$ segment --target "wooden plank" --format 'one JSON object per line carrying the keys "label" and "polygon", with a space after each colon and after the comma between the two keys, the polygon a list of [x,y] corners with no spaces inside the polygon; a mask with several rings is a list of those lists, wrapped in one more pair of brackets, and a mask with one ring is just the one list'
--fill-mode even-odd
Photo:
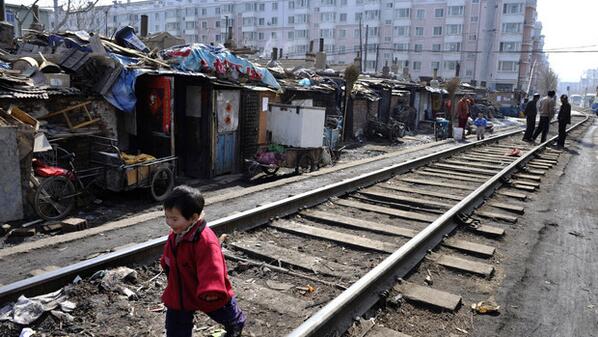
{"label": "wooden plank", "polygon": [[487,257],[493,256],[495,252],[495,248],[491,246],[453,238],[448,238],[443,241],[443,245],[448,247],[470,253]]}
{"label": "wooden plank", "polygon": [[342,206],[354,208],[388,215],[400,218],[419,221],[426,222],[432,222],[438,218],[434,215],[424,214],[413,212],[400,210],[387,207],[379,206],[372,204],[349,200],[343,199],[338,199],[333,201],[334,203]]}
{"label": "wooden plank", "polygon": [[508,145],[498,144],[494,144],[489,146],[489,147],[494,148],[507,149],[511,149],[516,148],[522,150],[529,150],[532,148],[523,144],[519,145],[520,144],[513,144],[512,146]]}
{"label": "wooden plank", "polygon": [[426,196],[430,196],[445,199],[457,201],[461,201],[464,197],[456,195],[445,194],[441,193],[424,190],[399,185],[379,184],[377,186],[396,191],[407,193],[412,193]]}
{"label": "wooden plank", "polygon": [[443,173],[451,175],[456,175],[464,177],[478,178],[478,179],[486,181],[488,178],[488,176],[484,175],[469,173],[460,172],[447,169],[440,169],[428,167],[425,167],[419,170],[438,173]]}
{"label": "wooden plank", "polygon": [[450,268],[475,274],[482,275],[488,277],[492,275],[494,271],[494,267],[492,265],[480,262],[468,260],[459,257],[448,255],[441,255],[435,262],[440,265]]}
{"label": "wooden plank", "polygon": [[400,181],[408,182],[408,183],[424,185],[443,187],[461,190],[467,191],[471,191],[474,189],[473,188],[461,185],[454,184],[434,181],[428,180],[423,180],[411,178],[399,178]]}
{"label": "wooden plank", "polygon": [[510,181],[514,184],[521,185],[533,186],[531,187],[539,188],[540,186],[540,184],[536,182],[532,182],[528,181],[515,179]]}
{"label": "wooden plank", "polygon": [[453,205],[453,204],[435,201],[427,200],[424,199],[405,196],[401,196],[394,194],[386,193],[377,191],[370,189],[358,191],[360,193],[369,196],[383,199],[395,202],[407,203],[422,207],[434,208],[443,209],[450,209]]}
{"label": "wooden plank", "polygon": [[365,238],[359,236],[305,225],[295,222],[279,222],[268,225],[274,228],[284,231],[330,241],[361,249],[386,253],[392,253],[397,250],[399,246],[391,243]]}
{"label": "wooden plank", "polygon": [[535,157],[542,159],[551,161],[558,162],[558,160],[559,156],[548,155],[544,154],[539,154]]}
{"label": "wooden plank", "polygon": [[376,325],[367,333],[365,337],[412,337],[409,335],[407,335],[397,331],[378,325]]}
{"label": "wooden plank", "polygon": [[520,179],[527,179],[532,180],[541,181],[541,177],[539,176],[527,174],[519,173],[517,173],[513,175],[513,176]]}
{"label": "wooden plank", "polygon": [[434,214],[438,216],[442,215],[445,211],[444,209],[424,207],[414,205],[405,203],[395,202],[378,198],[366,196],[362,194],[351,194],[351,200],[382,206],[405,211],[418,212],[429,213]]}
{"label": "wooden plank", "polygon": [[530,162],[529,162],[525,165],[527,166],[534,169],[538,169],[547,170],[551,168],[550,166],[534,164]]}
{"label": "wooden plank", "polygon": [[505,221],[513,223],[516,223],[518,219],[517,217],[512,216],[499,213],[484,211],[477,210],[476,209],[475,214],[482,217]]}
{"label": "wooden plank", "polygon": [[473,167],[491,170],[501,170],[505,167],[509,165],[507,164],[499,165],[495,165],[484,163],[474,163],[466,161],[462,161],[449,159],[443,161],[446,163],[457,165],[465,165],[469,167]]}
{"label": "wooden plank", "polygon": [[544,170],[528,169],[525,171],[531,174],[538,175],[545,175],[546,171]]}
{"label": "wooden plank", "polygon": [[451,169],[458,171],[474,173],[485,174],[491,176],[495,175],[498,171],[494,171],[483,169],[471,167],[454,165],[450,164],[440,163],[434,163],[430,165],[434,167],[439,167]]}
{"label": "wooden plank", "polygon": [[490,202],[486,204],[492,207],[506,210],[519,214],[524,214],[525,210],[523,206],[507,204],[507,203],[494,202]]}
{"label": "wooden plank", "polygon": [[248,283],[241,279],[234,276],[230,278],[235,290],[236,295],[242,300],[252,303],[284,315],[296,318],[303,318],[311,312],[307,308],[313,303],[311,302],[299,299],[285,293],[278,291],[252,283]]}
{"label": "wooden plank", "polygon": [[416,235],[418,231],[393,225],[388,225],[380,223],[358,219],[358,218],[344,216],[321,211],[310,210],[308,211],[304,211],[300,213],[304,217],[319,221],[322,221],[330,224],[337,225],[380,233],[400,236],[410,238]]}
{"label": "wooden plank", "polygon": [[514,161],[517,159],[516,157],[500,155],[489,154],[482,152],[474,150],[465,153],[464,155],[468,156],[472,156],[491,159],[503,161]]}
{"label": "wooden plank", "polygon": [[421,170],[422,171],[416,171],[415,174],[424,176],[428,176],[459,181],[471,182],[478,183],[482,183],[486,181],[488,179],[474,178],[470,177],[466,177],[454,174],[442,173],[429,172]]}
{"label": "wooden plank", "polygon": [[542,159],[538,159],[536,158],[530,161],[534,162],[538,162],[537,163],[546,165],[553,166],[559,163],[556,161]]}
{"label": "wooden plank", "polygon": [[482,162],[487,163],[491,163],[501,165],[507,165],[511,163],[511,161],[496,159],[491,159],[479,157],[469,156],[467,156],[463,155],[465,156],[455,157],[458,159],[470,161]]}
{"label": "wooden plank", "polygon": [[515,192],[513,191],[500,190],[496,192],[499,195],[505,196],[522,200],[526,200],[528,196],[526,194],[522,193]]}
{"label": "wooden plank", "polygon": [[351,273],[351,268],[341,264],[330,261],[325,261],[319,258],[290,249],[277,246],[266,242],[249,241],[243,242],[228,243],[231,247],[268,262],[273,261],[279,261],[283,264],[293,266],[320,274],[338,277],[341,277]]}
{"label": "wooden plank", "polygon": [[400,293],[408,300],[425,304],[433,307],[439,309],[454,311],[460,306],[462,300],[461,296],[456,295],[429,287],[421,286],[413,283],[401,282],[393,287],[395,291]]}
{"label": "wooden plank", "polygon": [[501,228],[496,227],[487,225],[480,225],[474,228],[473,229],[473,230],[482,234],[488,235],[491,236],[502,236],[505,234],[505,230]]}
{"label": "wooden plank", "polygon": [[530,192],[534,192],[536,188],[532,186],[525,185],[519,184],[516,184],[512,185],[512,187],[517,189]]}

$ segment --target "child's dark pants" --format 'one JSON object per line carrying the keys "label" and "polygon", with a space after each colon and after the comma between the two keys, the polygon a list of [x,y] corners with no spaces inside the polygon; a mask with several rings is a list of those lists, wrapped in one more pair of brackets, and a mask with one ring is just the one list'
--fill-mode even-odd
{"label": "child's dark pants", "polygon": [[[224,326],[227,331],[227,336],[241,336],[235,334],[236,331],[240,332],[245,324],[246,317],[239,307],[234,296],[226,305],[221,308],[207,314],[210,318]],[[166,316],[166,327],[167,337],[191,337],[192,335],[194,312],[192,311],[182,311],[170,309],[167,309]]]}

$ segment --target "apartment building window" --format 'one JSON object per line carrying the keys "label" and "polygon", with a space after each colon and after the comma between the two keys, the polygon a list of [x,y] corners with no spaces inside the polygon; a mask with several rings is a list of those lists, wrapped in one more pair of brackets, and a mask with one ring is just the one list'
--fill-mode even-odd
{"label": "apartment building window", "polygon": [[185,29],[194,29],[195,27],[195,22],[186,22],[185,25]]}
{"label": "apartment building window", "polygon": [[522,24],[520,23],[503,23],[502,26],[502,32],[505,33],[520,33]]}
{"label": "apartment building window", "polygon": [[436,69],[436,70],[440,69],[440,62],[438,61],[434,61],[432,62],[431,63],[431,68],[432,70]]}
{"label": "apartment building window", "polygon": [[518,70],[518,62],[516,61],[499,61],[498,66],[498,71],[501,72],[517,72]]}
{"label": "apartment building window", "polygon": [[217,20],[215,23],[215,28],[219,28],[221,27],[221,23],[220,20]]}
{"label": "apartment building window", "polygon": [[297,15],[297,19],[295,23],[300,24],[304,24],[309,23],[309,14],[300,14],[302,15]]}
{"label": "apartment building window", "polygon": [[343,5],[347,5],[347,0],[340,0],[340,4]]}
{"label": "apartment building window", "polygon": [[360,31],[359,29],[355,29],[354,31],[354,35],[352,35],[356,38],[358,38],[360,35]]}
{"label": "apartment building window", "polygon": [[472,3],[479,3],[479,0],[472,0]]}
{"label": "apartment building window", "polygon": [[187,16],[191,16],[195,14],[195,9],[193,8],[186,8],[185,11],[185,15]]}
{"label": "apartment building window", "polygon": [[441,36],[442,34],[442,26],[438,26],[433,28],[433,35],[436,36]]}
{"label": "apartment building window", "polygon": [[387,42],[391,42],[392,41],[392,37],[386,36],[385,38],[384,36],[384,41]]}
{"label": "apartment building window", "polygon": [[262,4],[258,4],[257,9],[259,11],[265,11],[265,4],[261,3]]}
{"label": "apartment building window", "polygon": [[435,17],[439,18],[440,17],[444,17],[444,9],[442,8],[439,8],[435,9]]}
{"label": "apartment building window", "polygon": [[421,20],[425,18],[425,9],[417,9],[416,12],[416,18]]}
{"label": "apartment building window", "polygon": [[263,32],[259,32],[258,35],[258,40],[263,41],[264,39],[264,34]]}
{"label": "apartment building window", "polygon": [[252,26],[254,22],[254,18],[252,17],[245,17],[247,18],[243,18],[243,22],[242,25],[245,26]]}
{"label": "apartment building window", "polygon": [[394,29],[397,36],[409,36],[410,27],[408,26],[395,26]]}
{"label": "apartment building window", "polygon": [[423,36],[424,34],[424,27],[415,27],[415,36]]}
{"label": "apartment building window", "polygon": [[401,18],[409,18],[411,13],[411,9],[409,8],[399,8],[397,11],[397,16]]}
{"label": "apartment building window", "polygon": [[300,38],[309,38],[309,31],[307,30],[296,30],[295,33],[295,37],[299,39]]}
{"label": "apartment building window", "polygon": [[207,9],[203,8],[201,12],[202,17],[203,16],[206,16],[207,14]]}
{"label": "apartment building window", "polygon": [[377,27],[369,27],[368,30],[368,35],[371,37],[375,37],[379,36],[379,28]]}
{"label": "apartment building window", "polygon": [[397,51],[408,51],[409,47],[409,43],[397,43],[393,45],[393,48]]}
{"label": "apartment building window", "polygon": [[202,29],[207,29],[207,23],[206,21],[202,21],[201,24]]}
{"label": "apartment building window", "polygon": [[468,69],[467,71],[466,69],[466,76],[468,77],[472,77],[473,75],[473,71]]}
{"label": "apartment building window", "polygon": [[479,17],[477,16],[471,16],[470,20],[472,21],[470,22],[477,22],[479,21]]}
{"label": "apartment building window", "polygon": [[288,7],[289,9],[293,9],[295,8],[295,4],[294,1],[289,1],[288,3]]}
{"label": "apartment building window", "polygon": [[440,52],[441,50],[441,44],[432,44],[432,51],[436,52]]}
{"label": "apartment building window", "polygon": [[277,2],[273,2],[272,5],[272,10],[277,10],[278,8],[278,4]]}
{"label": "apartment building window", "polygon": [[271,32],[271,38],[273,39],[277,39],[277,32]]}
{"label": "apartment building window", "polygon": [[306,53],[307,51],[307,45],[299,45],[297,46],[296,47],[296,52],[299,53]]}
{"label": "apartment building window", "polygon": [[167,23],[166,28],[166,30],[170,31],[173,30],[178,30],[180,26],[179,23]]}
{"label": "apartment building window", "polygon": [[369,59],[366,63],[366,68],[369,69],[373,69],[375,66],[375,61],[369,61]]}
{"label": "apartment building window", "polygon": [[414,51],[419,53],[422,52],[423,48],[423,45],[421,44],[415,44],[414,47]]}
{"label": "apartment building window", "polygon": [[355,13],[355,21],[357,22],[362,19],[362,13]]}
{"label": "apartment building window", "polygon": [[323,23],[334,23],[336,20],[336,13],[331,12],[327,12],[325,13],[321,13],[320,16],[320,21]]}
{"label": "apartment building window", "polygon": [[338,32],[338,37],[341,38],[346,38],[346,30],[344,29],[340,29]]}
{"label": "apartment building window", "polygon": [[270,22],[272,26],[273,25],[278,25],[278,18],[276,17],[272,17]]}
{"label": "apartment building window", "polygon": [[380,11],[378,10],[366,10],[365,13],[365,19],[368,20],[376,20],[378,19],[380,15]]}
{"label": "apartment building window", "polygon": [[347,20],[347,13],[341,13],[339,19],[340,22],[346,22]]}
{"label": "apartment building window", "polygon": [[336,4],[336,0],[321,0],[321,5],[334,5]]}
{"label": "apartment building window", "polygon": [[459,42],[450,42],[445,44],[445,50],[451,52],[457,52],[461,50],[461,43]]}
{"label": "apartment building window", "polygon": [[338,52],[341,54],[345,53],[345,46],[339,46],[338,48]]}
{"label": "apartment building window", "polygon": [[464,6],[449,6],[448,9],[448,16],[463,16],[464,10]]}
{"label": "apartment building window", "polygon": [[416,71],[421,71],[421,62],[419,61],[414,61],[413,64],[413,70]]}
{"label": "apartment building window", "polygon": [[215,9],[215,13],[216,15],[220,15],[221,10],[220,7],[216,7]]}
{"label": "apartment building window", "polygon": [[520,50],[520,43],[516,42],[500,42],[499,49],[502,52],[515,52]]}
{"label": "apartment building window", "polygon": [[295,0],[296,6],[296,7],[301,8],[309,7],[309,0]]}
{"label": "apartment building window", "polygon": [[258,25],[260,26],[264,26],[265,24],[265,19],[263,18],[259,18],[258,21]]}
{"label": "apartment building window", "polygon": [[523,11],[523,3],[509,3],[503,5],[503,14],[521,14]]}
{"label": "apartment building window", "polygon": [[353,50],[355,52],[360,51],[360,47],[361,49],[360,45],[354,45]]}
{"label": "apartment building window", "polygon": [[295,17],[293,16],[289,16],[288,19],[288,23],[290,24],[294,24],[295,22]]}
{"label": "apartment building window", "polygon": [[445,70],[454,70],[456,69],[457,61],[445,61],[443,66]]}
{"label": "apartment building window", "polygon": [[477,35],[475,34],[469,34],[469,40],[472,41],[478,40],[477,39]]}
{"label": "apartment building window", "polygon": [[450,24],[448,25],[447,26],[447,30],[446,34],[449,35],[458,35],[462,34],[463,25],[461,24]]}
{"label": "apartment building window", "polygon": [[293,40],[294,38],[294,31],[289,31],[287,34],[288,41],[289,40]]}

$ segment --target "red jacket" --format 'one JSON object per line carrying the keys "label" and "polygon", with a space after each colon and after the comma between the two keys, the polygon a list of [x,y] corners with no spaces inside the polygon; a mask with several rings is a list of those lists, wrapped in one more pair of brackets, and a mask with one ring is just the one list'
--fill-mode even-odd
{"label": "red jacket", "polygon": [[[234,295],[228,276],[225,260],[218,239],[213,231],[207,226],[204,220],[198,222],[184,235],[179,244],[175,245],[175,234],[171,232],[165,245],[163,254],[160,260],[162,267],[166,272],[168,277],[168,284],[162,296],[162,300],[166,307],[176,310],[211,312],[224,306]],[[218,299],[210,301],[205,300],[206,295],[219,297]]]}

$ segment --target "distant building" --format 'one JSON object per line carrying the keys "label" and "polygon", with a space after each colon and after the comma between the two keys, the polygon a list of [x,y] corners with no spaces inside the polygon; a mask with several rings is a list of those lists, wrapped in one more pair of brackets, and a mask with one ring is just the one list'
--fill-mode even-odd
{"label": "distant building", "polygon": [[[33,16],[28,7],[21,5],[9,4],[5,4],[5,20],[14,26],[15,34],[16,37],[20,37],[28,29],[29,29],[33,21]],[[43,26],[45,30],[52,30],[53,26],[53,11],[51,10],[39,8],[39,21]]]}
{"label": "distant building", "polygon": [[519,88],[526,91],[534,79],[531,75],[545,64],[545,55],[536,52],[543,43],[541,27],[536,18],[536,0],[250,0],[229,1],[207,0],[149,0],[137,2],[114,1],[112,6],[100,6],[88,13],[83,26],[73,19],[69,21],[69,29],[84,28],[111,36],[118,27],[130,25],[139,31],[141,14],[149,15],[149,33],[165,32],[184,38],[187,42],[224,43],[227,35],[226,25],[232,26],[233,37],[237,46],[253,47],[268,56],[273,47],[283,48],[283,57],[303,58],[310,48],[310,42],[323,38],[328,64],[350,64],[360,50],[364,51],[363,59],[365,72],[380,72],[385,64],[399,63],[401,73],[408,72],[412,78],[430,77],[436,68],[440,77],[453,78],[459,69],[459,77],[464,81],[483,84],[493,89],[508,91]]}

